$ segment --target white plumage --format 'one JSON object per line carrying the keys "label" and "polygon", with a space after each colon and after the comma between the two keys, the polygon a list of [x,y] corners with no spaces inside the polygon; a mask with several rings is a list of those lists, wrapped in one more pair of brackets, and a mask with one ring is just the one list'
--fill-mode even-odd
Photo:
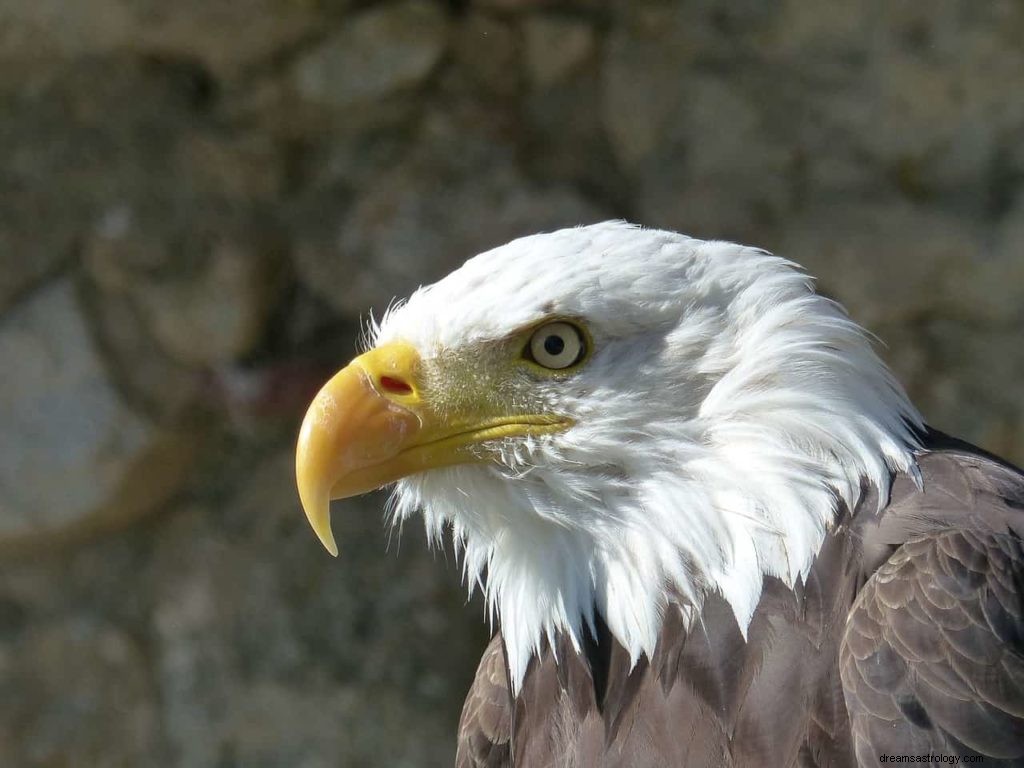
{"label": "white plumage", "polygon": [[470,590],[481,584],[492,619],[500,617],[514,690],[520,686],[531,654],[563,632],[578,648],[595,604],[614,636],[636,659],[653,653],[667,604],[680,604],[687,622],[696,616],[709,590],[723,594],[744,631],[759,600],[765,574],[793,584],[806,574],[841,501],[853,510],[860,495],[862,478],[877,487],[883,505],[891,469],[915,474],[915,432],[922,419],[873,350],[866,335],[837,304],[814,293],[810,279],[791,263],[759,250],[610,222],[524,238],[473,258],[457,271],[390,310],[374,330],[373,344],[401,339],[417,347],[428,376],[486,361],[489,346],[544,318],[573,318],[585,325],[593,339],[592,359],[571,377],[503,381],[494,397],[542,403],[546,411],[572,417],[576,425],[562,433],[505,442],[498,450],[502,463],[460,465],[400,479],[392,502],[396,522],[422,512],[428,532],[438,540],[449,523]]}

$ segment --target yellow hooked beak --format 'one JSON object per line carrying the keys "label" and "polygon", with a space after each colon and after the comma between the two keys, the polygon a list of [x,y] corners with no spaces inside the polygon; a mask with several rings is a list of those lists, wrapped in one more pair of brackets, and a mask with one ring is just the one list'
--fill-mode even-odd
{"label": "yellow hooked beak", "polygon": [[489,440],[513,436],[550,433],[569,426],[567,419],[549,416],[499,414],[484,393],[469,407],[435,409],[431,404],[439,399],[424,390],[421,359],[412,345],[394,341],[358,357],[328,381],[314,399],[303,420],[296,451],[296,477],[300,499],[309,522],[327,550],[337,557],[338,549],[330,526],[329,501],[365,493],[414,473],[462,463],[486,461],[486,454],[472,447]]}

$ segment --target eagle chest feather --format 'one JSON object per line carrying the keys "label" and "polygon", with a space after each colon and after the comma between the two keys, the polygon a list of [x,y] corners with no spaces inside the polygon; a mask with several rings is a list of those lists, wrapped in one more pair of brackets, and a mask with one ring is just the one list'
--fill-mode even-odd
{"label": "eagle chest feather", "polygon": [[549,646],[531,662],[521,692],[513,698],[508,687],[500,634],[492,638],[465,706],[459,733],[458,768],[565,766],[652,768],[666,766],[876,766],[881,754],[979,754],[995,765],[1024,765],[1024,502],[1024,481],[1012,469],[936,433],[931,437],[936,450],[922,458],[923,492],[905,477],[896,479],[891,504],[879,515],[873,514],[876,502],[869,491],[854,514],[842,513],[805,582],[793,589],[769,577],[745,641],[725,600],[709,594],[698,621],[687,632],[679,612],[669,606],[655,655],[631,668],[627,652],[604,632],[579,655],[564,641],[555,654]]}

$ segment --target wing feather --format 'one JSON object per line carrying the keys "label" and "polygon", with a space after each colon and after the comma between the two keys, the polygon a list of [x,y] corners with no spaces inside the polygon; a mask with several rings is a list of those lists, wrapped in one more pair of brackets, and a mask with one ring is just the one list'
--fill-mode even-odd
{"label": "wing feather", "polygon": [[1024,589],[1024,548],[1016,533],[947,530],[911,540],[898,549],[864,586],[851,611],[840,654],[840,671],[859,764],[877,766],[880,754],[984,755],[988,765],[1024,765]]}
{"label": "wing feather", "polygon": [[507,672],[500,634],[496,634],[482,656],[474,682],[465,701],[459,725],[456,768],[507,768],[510,764],[511,700],[507,679]]}

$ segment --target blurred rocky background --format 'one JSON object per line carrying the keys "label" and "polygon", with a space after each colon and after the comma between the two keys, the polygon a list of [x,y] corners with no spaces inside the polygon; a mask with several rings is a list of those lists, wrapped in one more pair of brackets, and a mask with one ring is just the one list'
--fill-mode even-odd
{"label": "blurred rocky background", "polygon": [[291,448],[303,407],[322,379],[352,356],[364,313],[441,276],[468,256],[521,234],[612,217],[762,245],[803,263],[888,345],[883,352],[934,425],[1024,462],[1024,5],[1018,0],[887,1],[395,0],[0,0],[0,766],[246,768],[450,765],[458,710],[487,634],[477,602],[467,606],[452,557],[428,552],[417,529],[407,530],[400,550],[381,525],[382,496],[347,503],[335,520],[343,557],[331,560],[308,529],[293,493]]}

